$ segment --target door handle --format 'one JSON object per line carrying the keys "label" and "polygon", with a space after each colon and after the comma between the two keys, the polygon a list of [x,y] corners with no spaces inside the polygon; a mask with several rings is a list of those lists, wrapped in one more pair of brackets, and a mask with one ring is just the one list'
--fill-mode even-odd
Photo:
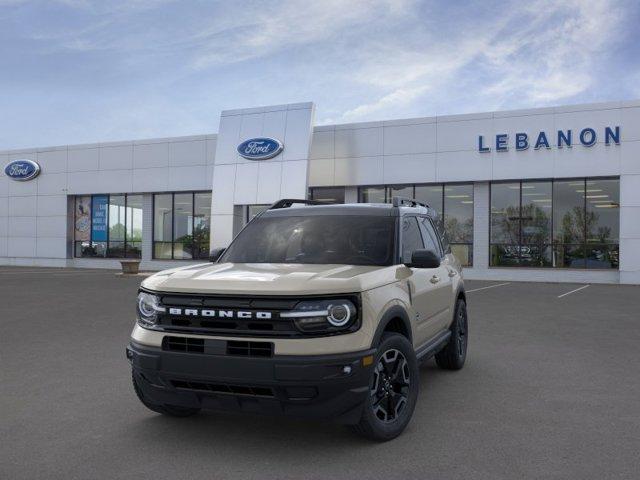
{"label": "door handle", "polygon": [[450,270],[448,274],[450,276],[448,277],[453,277],[457,275],[457,272],[454,270]]}
{"label": "door handle", "polygon": [[430,280],[430,281],[432,284],[436,284],[440,281],[440,277],[436,276],[438,275],[433,275]]}

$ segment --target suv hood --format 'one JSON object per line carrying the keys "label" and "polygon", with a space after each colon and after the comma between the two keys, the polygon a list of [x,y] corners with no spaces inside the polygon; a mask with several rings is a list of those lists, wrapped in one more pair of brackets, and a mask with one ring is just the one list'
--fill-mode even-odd
{"label": "suv hood", "polygon": [[229,263],[214,264],[208,263],[199,265],[177,268],[156,273],[142,282],[142,287],[157,291],[189,293],[217,293],[270,295],[352,293],[368,290],[396,281],[397,266],[381,267],[377,266],[295,264],[273,264],[269,263],[251,264]]}

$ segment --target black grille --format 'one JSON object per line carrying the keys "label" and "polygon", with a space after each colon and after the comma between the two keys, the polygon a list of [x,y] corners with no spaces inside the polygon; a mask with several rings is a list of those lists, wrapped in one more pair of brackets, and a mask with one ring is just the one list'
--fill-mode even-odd
{"label": "black grille", "polygon": [[272,389],[268,387],[256,386],[221,384],[217,384],[187,380],[171,380],[171,383],[174,388],[199,391],[217,393],[236,395],[256,396],[263,397],[275,397],[274,393]]}
{"label": "black grille", "polygon": [[197,353],[204,353],[204,339],[200,339],[181,337],[166,336],[163,340],[162,346],[164,350]]}
{"label": "black grille", "polygon": [[[290,318],[280,318],[280,312],[293,310],[299,302],[316,298],[328,298],[327,296],[279,297],[257,297],[205,295],[188,295],[168,293],[160,295],[161,304],[166,308],[166,313],[158,314],[158,328],[168,332],[240,337],[271,337],[276,338],[299,337],[314,335],[307,332],[303,333],[295,325],[294,321]],[[204,316],[199,312],[203,310],[224,310],[234,312],[233,317],[212,316]],[[339,298],[349,298],[356,306],[360,310],[359,296],[352,294],[340,294]],[[235,318],[237,311],[250,312],[252,318]],[[258,312],[268,313],[271,318],[258,318]],[[170,314],[171,307],[181,310],[181,314]],[[196,311],[197,315],[187,314],[187,310]],[[359,322],[353,325],[353,330],[359,329]],[[319,332],[316,336],[325,334]],[[207,349],[205,344],[205,354]]]}
{"label": "black grille", "polygon": [[237,341],[227,341],[227,354],[237,356],[265,357],[269,357],[273,356],[273,343],[267,342]]}

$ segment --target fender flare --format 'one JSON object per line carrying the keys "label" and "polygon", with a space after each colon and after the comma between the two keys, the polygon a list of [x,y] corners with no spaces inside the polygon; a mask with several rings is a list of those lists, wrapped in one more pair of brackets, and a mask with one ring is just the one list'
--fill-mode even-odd
{"label": "fender flare", "polygon": [[411,344],[412,342],[412,328],[408,313],[401,305],[394,305],[385,312],[381,318],[376,329],[372,342],[371,347],[374,348],[378,345],[386,327],[393,319],[398,318],[401,320],[408,334],[408,339]]}

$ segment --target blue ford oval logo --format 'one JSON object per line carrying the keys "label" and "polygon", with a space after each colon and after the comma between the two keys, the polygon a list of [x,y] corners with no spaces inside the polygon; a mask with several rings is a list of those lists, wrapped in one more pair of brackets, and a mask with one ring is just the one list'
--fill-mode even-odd
{"label": "blue ford oval logo", "polygon": [[20,160],[15,160],[6,165],[4,170],[6,175],[12,179],[18,181],[26,181],[37,177],[41,170],[39,164],[29,159],[18,159]]}
{"label": "blue ford oval logo", "polygon": [[263,160],[275,157],[283,150],[284,146],[280,141],[272,138],[263,137],[259,138],[255,138],[249,139],[241,143],[237,148],[238,153],[244,158],[252,160]]}

